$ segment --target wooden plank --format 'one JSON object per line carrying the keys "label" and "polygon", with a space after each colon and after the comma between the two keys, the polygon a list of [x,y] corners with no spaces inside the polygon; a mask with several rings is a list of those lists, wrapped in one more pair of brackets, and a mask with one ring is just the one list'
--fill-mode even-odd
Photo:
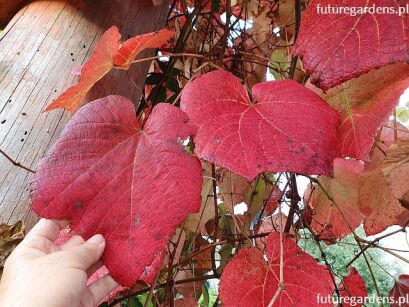
{"label": "wooden plank", "polygon": [[[61,110],[43,113],[44,108],[65,89],[74,83],[77,78],[70,73],[73,67],[83,64],[90,55],[102,33],[112,25],[118,26],[124,38],[161,29],[164,25],[168,8],[166,2],[163,6],[153,7],[151,0],[93,0],[87,1],[84,8],[80,9],[62,1],[35,1],[23,8],[12,20],[0,35],[0,148],[15,160],[32,169],[36,169],[36,164],[55,141],[69,118],[69,114]],[[28,194],[28,185],[31,175],[26,171],[14,166],[5,158],[0,155],[0,222],[11,223],[22,219],[29,228],[37,221],[38,217],[30,210]],[[88,101],[111,94],[119,94],[138,102],[140,98],[140,90],[134,87],[125,72],[116,71],[110,74],[98,83],[91,93]],[[143,63],[131,69],[132,77],[141,89],[150,63]]]}

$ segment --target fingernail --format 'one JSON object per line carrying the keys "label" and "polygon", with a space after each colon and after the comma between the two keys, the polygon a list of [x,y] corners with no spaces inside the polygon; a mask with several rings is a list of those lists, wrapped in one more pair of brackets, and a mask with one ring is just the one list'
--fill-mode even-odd
{"label": "fingernail", "polygon": [[104,237],[100,234],[97,234],[95,235],[88,240],[88,242],[92,243],[96,245],[100,245],[104,243],[105,241]]}

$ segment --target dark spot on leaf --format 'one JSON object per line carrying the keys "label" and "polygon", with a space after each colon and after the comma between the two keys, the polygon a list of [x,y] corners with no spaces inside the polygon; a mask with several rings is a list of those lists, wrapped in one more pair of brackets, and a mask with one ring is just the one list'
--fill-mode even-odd
{"label": "dark spot on leaf", "polygon": [[138,217],[135,217],[135,222],[134,220],[135,225],[139,225],[141,221],[142,220]]}
{"label": "dark spot on leaf", "polygon": [[318,153],[314,153],[312,156],[312,157],[311,161],[313,165],[317,165],[319,161],[319,155]]}
{"label": "dark spot on leaf", "polygon": [[161,240],[163,237],[163,233],[158,231],[159,232],[155,232],[153,236],[155,240]]}
{"label": "dark spot on leaf", "polygon": [[75,202],[73,206],[75,210],[76,209],[80,209],[84,208],[84,205],[82,201],[80,200],[79,200]]}

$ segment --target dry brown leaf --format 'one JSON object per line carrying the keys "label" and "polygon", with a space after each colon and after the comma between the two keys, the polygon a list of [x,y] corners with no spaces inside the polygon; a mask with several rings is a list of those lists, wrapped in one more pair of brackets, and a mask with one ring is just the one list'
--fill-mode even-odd
{"label": "dry brown leaf", "polygon": [[187,231],[201,233],[205,234],[206,232],[205,226],[208,221],[212,220],[215,216],[215,211],[212,193],[213,184],[211,166],[209,163],[202,161],[203,182],[201,195],[202,197],[202,201],[200,211],[197,213],[190,214],[186,220],[183,228]]}
{"label": "dry brown leaf", "polygon": [[12,225],[0,224],[0,268],[3,267],[5,262],[7,258],[17,245],[18,243],[22,241],[25,235],[25,228],[22,221],[19,221]]}

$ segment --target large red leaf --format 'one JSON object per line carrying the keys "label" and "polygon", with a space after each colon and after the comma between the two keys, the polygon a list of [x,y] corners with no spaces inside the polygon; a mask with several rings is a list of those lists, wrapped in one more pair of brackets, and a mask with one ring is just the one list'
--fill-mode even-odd
{"label": "large red leaf", "polygon": [[404,274],[399,276],[398,280],[396,280],[394,287],[391,289],[389,293],[389,297],[391,302],[391,306],[393,306],[408,307],[409,305],[408,296],[409,298],[409,275]]}
{"label": "large red leaf", "polygon": [[245,177],[250,180],[263,171],[288,171],[307,174],[332,174],[332,161],[336,155],[336,131],[339,120],[337,112],[318,96],[308,89],[291,80],[276,81],[260,83],[254,86],[252,90],[253,101],[251,102],[244,87],[236,77],[226,71],[215,71],[206,74],[196,79],[185,87],[181,99],[181,108],[187,113],[192,124],[196,125],[198,129],[195,139],[195,153],[200,157],[219,165]]}
{"label": "large red leaf", "polygon": [[76,111],[87,94],[94,84],[105,76],[115,66],[121,69],[129,69],[131,63],[138,54],[145,49],[150,48],[158,48],[173,36],[175,32],[164,29],[160,31],[137,36],[131,38],[120,45],[120,40],[121,36],[117,27],[113,26],[106,31],[101,37],[97,45],[90,58],[81,70],[81,75],[78,83],[68,89],[63,93],[52,103],[45,109],[48,111],[59,108],[63,108],[69,110],[72,114]]}
{"label": "large red leaf", "polygon": [[[237,253],[232,260],[226,267],[221,278],[220,287],[220,296],[223,306],[239,306],[243,307],[268,306],[278,288],[279,283],[280,269],[280,235],[276,232],[272,232],[266,240],[266,254],[268,262],[258,248],[246,248]],[[284,238],[284,266],[283,268],[285,288],[275,302],[274,306],[278,306],[282,307],[287,306],[308,307],[317,305],[317,296],[326,297],[332,295],[333,287],[331,281],[330,274],[324,266],[320,265],[309,255],[304,252],[297,246],[295,242],[288,238]],[[322,304],[322,306],[332,306],[332,304]]]}
{"label": "large red leaf", "polygon": [[398,103],[401,96],[409,84],[409,65],[398,63],[386,66],[378,70],[374,70],[353,80],[351,80],[332,89],[325,93],[314,87],[311,88],[331,105],[339,111],[341,118],[341,124],[339,130],[338,150],[341,157],[352,157],[363,160],[367,159],[377,130],[388,118],[392,113],[394,108]]}
{"label": "large red leaf", "polygon": [[407,15],[400,16],[396,14],[378,13],[371,12],[354,16],[348,13],[322,14],[319,8],[331,6],[339,9],[346,8],[354,10],[360,7],[393,8],[398,12],[399,4],[404,7],[409,1],[379,0],[344,0],[340,1],[328,0],[311,0],[303,19],[300,33],[292,54],[302,56],[305,69],[311,74],[312,82],[325,90],[376,68],[399,61],[404,62],[409,60],[408,50],[409,46],[409,19]]}
{"label": "large red leaf", "polygon": [[355,268],[351,267],[349,271],[347,276],[343,277],[342,285],[340,291],[340,295],[342,299],[343,306],[347,307],[354,306],[360,307],[364,305],[358,302],[364,302],[365,297],[367,297],[367,291],[365,282]]}
{"label": "large red leaf", "polygon": [[187,123],[188,117],[179,109],[168,104],[159,104],[154,108],[143,129],[139,126],[132,103],[123,97],[110,96],[88,104],[77,112],[69,122],[58,141],[47,156],[41,160],[32,183],[32,198],[34,210],[43,217],[59,219],[69,219],[75,232],[87,238],[97,233],[103,234],[108,242],[103,261],[115,279],[123,286],[130,286],[139,278],[150,274],[158,268],[158,259],[175,227],[185,219],[188,213],[195,212],[200,208],[202,176],[200,161],[185,151],[178,138],[185,138],[194,133],[195,129]]}

